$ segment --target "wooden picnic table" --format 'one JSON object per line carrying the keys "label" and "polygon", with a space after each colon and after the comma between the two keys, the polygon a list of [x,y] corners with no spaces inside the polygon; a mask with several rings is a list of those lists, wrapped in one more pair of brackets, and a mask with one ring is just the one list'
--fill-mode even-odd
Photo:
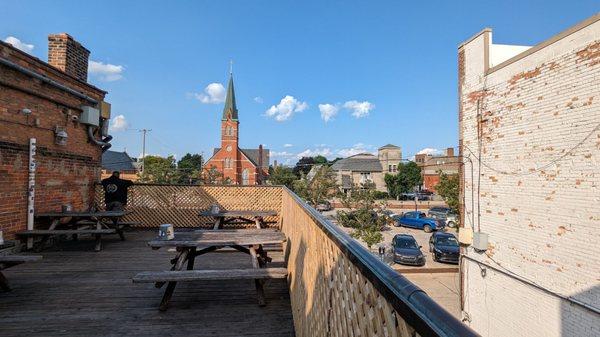
{"label": "wooden picnic table", "polygon": [[0,290],[5,291],[10,291],[11,289],[8,282],[6,278],[2,272],[2,270],[24,263],[28,262],[41,260],[43,256],[31,255],[0,255]]}
{"label": "wooden picnic table", "polygon": [[275,216],[278,214],[277,211],[271,210],[237,210],[221,211],[217,213],[210,212],[210,210],[199,212],[199,216],[213,217],[214,221],[214,229],[220,229],[224,226],[222,225],[232,223],[238,220],[247,221],[245,222],[255,223],[257,228],[264,228],[264,218],[270,216]]}
{"label": "wooden picnic table", "polygon": [[[287,268],[265,268],[271,259],[263,248],[262,244],[281,244],[286,240],[284,234],[274,229],[239,229],[237,230],[200,230],[189,232],[176,232],[172,240],[155,239],[147,243],[151,248],[158,249],[163,247],[176,248],[177,254],[175,258],[171,260],[172,267],[170,271],[140,273],[133,278],[133,282],[153,282],[158,289],[168,282],[167,286],[159,307],[161,311],[166,310],[178,281],[239,279],[254,279],[259,305],[264,306],[265,302],[263,284],[265,279],[287,277]],[[196,257],[228,246],[251,256],[252,269],[195,270],[194,263]],[[187,262],[187,271],[182,269]]]}
{"label": "wooden picnic table", "polygon": [[[43,236],[42,240],[38,246],[40,250],[50,235],[72,235],[73,239],[77,239],[78,234],[90,234],[95,235],[96,241],[95,250],[100,251],[102,247],[101,239],[101,235],[106,234],[118,234],[121,240],[125,240],[123,229],[124,225],[119,222],[122,217],[132,212],[130,211],[121,210],[121,211],[92,211],[80,212],[73,211],[65,212],[46,212],[34,214],[37,219],[46,219],[51,222],[50,227],[44,230],[28,230],[17,234],[23,236],[28,236],[27,247],[32,249],[33,245],[33,236]],[[69,220],[65,223],[62,223],[64,218]]]}

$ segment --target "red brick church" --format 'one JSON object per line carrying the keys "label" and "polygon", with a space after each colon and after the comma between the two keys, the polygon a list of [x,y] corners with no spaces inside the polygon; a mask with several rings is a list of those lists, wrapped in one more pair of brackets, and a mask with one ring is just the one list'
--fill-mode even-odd
{"label": "red brick church", "polygon": [[269,160],[269,149],[263,149],[262,144],[256,149],[243,149],[239,147],[239,125],[238,112],[236,104],[232,73],[229,80],[226,99],[221,122],[221,147],[214,149],[213,156],[208,160],[204,166],[204,173],[207,174],[211,170],[216,170],[221,173],[223,182],[240,185],[251,185],[262,184],[266,179],[268,174]]}

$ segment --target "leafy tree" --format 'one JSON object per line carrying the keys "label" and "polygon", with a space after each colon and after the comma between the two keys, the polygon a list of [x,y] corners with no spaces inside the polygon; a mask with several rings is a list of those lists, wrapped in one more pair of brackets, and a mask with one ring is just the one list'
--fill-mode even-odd
{"label": "leafy tree", "polygon": [[176,183],[178,179],[178,176],[175,163],[175,159],[172,155],[166,158],[158,156],[146,156],[143,160],[143,172],[139,174],[141,182],[154,183]]}
{"label": "leafy tree", "polygon": [[321,155],[316,155],[318,156],[313,157],[314,164],[327,164],[328,162],[327,158]]}
{"label": "leafy tree", "polygon": [[443,198],[449,207],[457,213],[458,213],[459,209],[459,179],[457,174],[448,174],[440,172],[440,181],[436,186],[436,190],[439,195]]}
{"label": "leafy tree", "polygon": [[314,158],[312,157],[302,157],[296,164],[294,167],[293,172],[298,178],[301,178],[302,176],[307,174],[315,163]]}
{"label": "leafy tree", "polygon": [[203,172],[202,177],[202,179],[204,184],[211,185],[220,184],[218,183],[223,183],[223,176],[221,172],[214,166],[212,166]]}
{"label": "leafy tree", "polygon": [[177,162],[177,166],[179,177],[178,176],[179,183],[191,184],[196,182],[200,179],[201,171],[203,163],[203,157],[199,154],[192,154],[188,153]]}
{"label": "leafy tree", "polygon": [[269,178],[270,183],[274,185],[284,185],[291,189],[293,188],[294,181],[298,180],[296,176],[291,168],[282,166],[276,166],[271,172]]}
{"label": "leafy tree", "polygon": [[354,228],[350,235],[355,238],[364,241],[369,249],[374,245],[382,241],[383,239],[382,231],[390,221],[387,217],[379,214],[375,210],[375,199],[377,192],[373,183],[369,183],[353,187],[349,194],[342,197],[342,203],[345,207],[350,209],[350,211],[337,211],[337,217],[338,223],[345,227]]}
{"label": "leafy tree", "polygon": [[397,169],[397,174],[385,174],[384,180],[389,193],[391,197],[398,198],[403,193],[407,193],[413,191],[415,187],[420,186],[423,181],[421,174],[421,168],[414,162],[410,162],[406,163],[399,163]]}
{"label": "leafy tree", "polygon": [[331,198],[337,194],[338,188],[334,172],[329,167],[325,165],[319,168],[313,178],[309,182],[303,174],[302,179],[296,180],[293,184],[293,189],[300,197],[314,205],[327,200]]}

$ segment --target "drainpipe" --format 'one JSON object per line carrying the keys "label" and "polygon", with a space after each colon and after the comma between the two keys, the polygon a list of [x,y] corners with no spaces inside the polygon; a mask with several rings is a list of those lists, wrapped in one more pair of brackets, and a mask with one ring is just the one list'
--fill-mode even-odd
{"label": "drainpipe", "polygon": [[89,140],[96,144],[97,145],[102,147],[102,152],[104,152],[110,148],[113,145],[109,143],[112,139],[113,137],[109,135],[101,140],[97,140],[94,136],[93,131],[94,133],[94,126],[90,125],[88,125],[87,130]]}
{"label": "drainpipe", "polygon": [[[35,181],[36,159],[35,160],[36,152],[36,138],[29,138],[29,156],[28,179],[28,190],[27,213],[27,230],[34,230],[34,213],[35,191]],[[27,248],[29,249],[33,248],[33,237],[29,236],[27,240]]]}

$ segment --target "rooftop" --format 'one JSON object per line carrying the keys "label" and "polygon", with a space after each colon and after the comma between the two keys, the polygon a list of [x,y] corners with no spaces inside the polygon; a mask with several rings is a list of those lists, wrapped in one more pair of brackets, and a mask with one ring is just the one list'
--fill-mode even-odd
{"label": "rooftop", "polygon": [[344,171],[367,172],[379,172],[383,171],[382,165],[377,156],[369,153],[360,153],[340,160],[336,162],[331,166],[332,170],[337,171]]}

